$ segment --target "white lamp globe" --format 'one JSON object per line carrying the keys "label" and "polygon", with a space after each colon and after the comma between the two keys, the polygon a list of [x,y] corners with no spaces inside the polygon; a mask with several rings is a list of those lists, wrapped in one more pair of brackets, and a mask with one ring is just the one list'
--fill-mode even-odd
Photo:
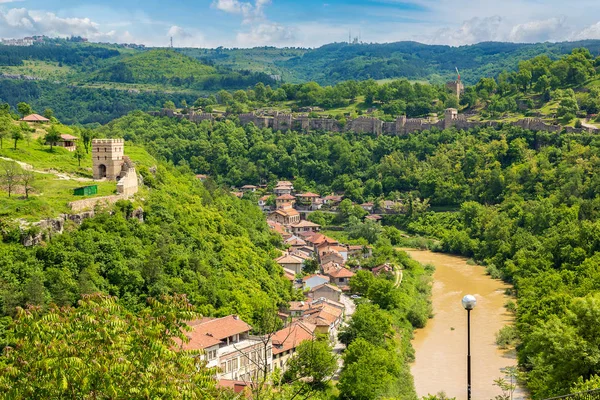
{"label": "white lamp globe", "polygon": [[477,302],[475,297],[472,295],[465,295],[462,300],[462,303],[463,307],[467,310],[471,310],[475,308]]}

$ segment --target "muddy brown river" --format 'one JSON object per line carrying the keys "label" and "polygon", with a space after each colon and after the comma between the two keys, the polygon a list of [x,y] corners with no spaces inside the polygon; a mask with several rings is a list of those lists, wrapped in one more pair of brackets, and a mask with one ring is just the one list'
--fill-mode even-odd
{"label": "muddy brown river", "polygon": [[[504,292],[508,285],[485,274],[485,267],[468,265],[465,258],[427,251],[404,249],[414,259],[424,264],[433,264],[436,268],[433,278],[432,300],[434,317],[429,320],[426,327],[416,331],[413,343],[416,353],[416,359],[411,369],[414,378],[416,390],[419,397],[444,391],[448,396],[460,400],[467,399],[466,355],[467,351],[466,312],[461,304],[462,297],[467,294],[473,294],[477,300],[477,306],[471,313],[472,394],[472,400],[489,400],[500,394],[501,390],[494,384],[494,380],[504,376],[501,369],[516,364],[514,351],[505,351],[498,349],[495,343],[495,334],[503,326],[512,323],[513,319],[512,315],[506,311],[504,305],[509,298]],[[519,391],[515,394],[514,399],[524,398],[524,394]]]}

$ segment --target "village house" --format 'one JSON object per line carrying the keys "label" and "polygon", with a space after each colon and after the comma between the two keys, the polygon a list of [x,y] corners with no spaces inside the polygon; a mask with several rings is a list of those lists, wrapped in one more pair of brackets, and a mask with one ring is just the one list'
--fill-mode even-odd
{"label": "village house", "polygon": [[285,240],[284,239],[284,244],[289,245],[292,249],[296,249],[304,247],[308,244],[303,240],[296,236],[291,236],[291,237]]}
{"label": "village house", "polygon": [[232,191],[231,194],[236,197],[241,199],[243,197],[244,193],[240,191]]}
{"label": "village house", "polygon": [[198,179],[202,182],[204,182],[208,179],[208,175],[204,174],[197,174],[196,177]]}
{"label": "village house", "polygon": [[296,348],[302,343],[306,341],[310,341],[314,339],[314,336],[317,326],[304,321],[297,321],[278,331],[272,336],[273,350],[273,364],[274,368],[279,368],[282,372],[286,372],[288,360],[296,353]]}
{"label": "village house", "polygon": [[319,258],[321,265],[326,264],[330,262],[333,262],[338,264],[343,265],[345,264],[345,260],[343,256],[338,252],[334,250],[330,250],[322,253],[320,253]]}
{"label": "village house", "polygon": [[295,236],[296,235],[303,233],[312,232],[317,232],[319,231],[321,226],[318,224],[305,220],[303,220],[299,222],[299,223],[291,225],[292,232]]}
{"label": "village house", "polygon": [[267,204],[270,198],[269,194],[264,196],[260,197],[258,201],[258,205],[261,209],[263,211],[270,211],[271,207]]}
{"label": "village house", "polygon": [[355,275],[349,269],[342,267],[340,268],[336,268],[330,269],[327,274],[330,278],[331,282],[335,284],[343,290],[349,290],[349,280]]}
{"label": "village house", "polygon": [[382,219],[383,218],[379,215],[375,214],[370,214],[372,215],[367,215],[365,218],[365,220],[368,220],[376,222],[380,222]]}
{"label": "village house", "polygon": [[267,220],[267,224],[269,225],[270,229],[282,235],[283,239],[285,240],[291,237],[292,235],[284,225],[278,222],[268,219]]}
{"label": "village house", "polygon": [[275,261],[284,268],[294,272],[295,274],[299,274],[302,272],[302,268],[304,263],[304,260],[296,256],[287,253],[282,256],[276,259]]}
{"label": "village house", "polygon": [[293,283],[295,282],[296,278],[296,273],[293,271],[283,267],[284,275],[283,277],[287,280]]}
{"label": "village house", "polygon": [[294,189],[293,185],[291,182],[287,181],[279,181],[273,190],[276,196],[280,196],[286,194],[291,195]]}
{"label": "village house", "polygon": [[362,204],[361,203],[361,207],[366,211],[370,213],[373,212],[374,206],[375,205],[371,202],[367,202]]}
{"label": "village house", "polygon": [[307,276],[303,278],[303,289],[306,290],[310,290],[315,287],[320,285],[325,284],[330,282],[330,278],[326,276],[317,274]]}
{"label": "village house", "polygon": [[323,204],[328,206],[333,209],[334,209],[341,203],[343,199],[343,195],[330,195],[323,198]]}
{"label": "village house", "polygon": [[296,195],[298,207],[304,210],[315,211],[321,208],[322,204],[320,200],[320,195],[310,192],[305,193]]}
{"label": "village house", "polygon": [[190,339],[188,343],[178,343],[178,347],[182,350],[203,350],[202,358],[206,361],[209,368],[218,367],[216,379],[238,380],[250,382],[256,379],[262,368],[266,367],[268,371],[272,371],[272,342],[250,335],[252,327],[235,315],[230,315],[226,317],[213,319],[208,318],[187,322],[193,330],[184,333]]}
{"label": "village house", "polygon": [[340,298],[343,291],[337,287],[332,285],[328,283],[325,283],[311,288],[308,293],[308,297],[313,299],[317,299],[323,297],[327,299],[335,301],[340,303]]}
{"label": "village house", "polygon": [[349,257],[360,258],[368,258],[372,256],[372,247],[370,246],[358,245],[348,245],[347,247],[348,251],[348,255]]}
{"label": "village house", "polygon": [[393,267],[388,264],[383,264],[381,265],[376,267],[371,270],[371,272],[374,274],[372,275],[378,276],[382,274],[389,274],[393,272]]}
{"label": "village house", "polygon": [[[61,134],[58,141],[52,143],[53,146],[65,148],[67,150],[72,152],[76,150],[76,144],[79,139],[78,137],[72,135],[66,134]],[[46,143],[49,144],[51,143]]]}
{"label": "village house", "polygon": [[292,206],[294,206],[296,199],[295,197],[289,194],[284,194],[280,196],[279,196],[275,199],[276,207],[281,209],[284,205],[289,204]]}
{"label": "village house", "polygon": [[291,204],[287,203],[283,205],[283,207],[276,210],[272,212],[268,215],[268,220],[274,221],[279,223],[285,226],[290,226],[299,222],[300,222],[300,214],[296,210],[292,208]]}
{"label": "village house", "polygon": [[[310,309],[306,311],[302,319],[302,321],[308,322],[316,326],[315,333],[319,335],[325,335],[332,341],[334,341],[339,327],[343,321],[344,313],[344,309],[332,304],[330,300],[320,298],[314,301]],[[333,304],[340,304],[338,300]]]}
{"label": "village house", "polygon": [[257,192],[255,191],[259,188],[257,186],[251,185],[245,185],[241,187],[241,191],[244,192]]}

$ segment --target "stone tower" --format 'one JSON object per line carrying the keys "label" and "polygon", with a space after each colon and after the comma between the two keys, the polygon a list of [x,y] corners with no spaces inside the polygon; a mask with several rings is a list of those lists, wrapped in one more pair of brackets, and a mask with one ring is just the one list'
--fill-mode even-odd
{"label": "stone tower", "polygon": [[452,127],[454,125],[454,121],[458,119],[458,110],[453,108],[449,108],[445,110],[444,129],[448,129]]}
{"label": "stone tower", "polygon": [[110,180],[119,180],[124,162],[123,158],[124,154],[123,150],[124,144],[124,139],[92,139],[92,146],[93,174],[94,179],[101,179],[106,178]]}

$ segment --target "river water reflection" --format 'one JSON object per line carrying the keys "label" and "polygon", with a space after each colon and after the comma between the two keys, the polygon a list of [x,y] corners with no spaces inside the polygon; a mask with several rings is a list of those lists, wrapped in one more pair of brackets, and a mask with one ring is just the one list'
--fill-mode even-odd
{"label": "river water reflection", "polygon": [[[416,359],[411,369],[419,397],[444,391],[449,397],[455,397],[459,400],[466,399],[466,354],[467,350],[466,313],[461,304],[462,297],[467,294],[473,294],[477,299],[477,306],[471,314],[472,395],[473,400],[489,400],[502,393],[493,381],[503,376],[501,369],[516,364],[514,351],[509,352],[498,349],[495,343],[495,333],[502,327],[514,321],[512,315],[506,311],[504,305],[509,298],[504,291],[510,286],[486,275],[484,267],[467,265],[465,258],[427,251],[404,249],[413,258],[423,264],[432,264],[436,267],[432,292],[434,318],[429,320],[426,327],[416,331],[413,343],[416,353]],[[515,399],[524,397],[517,393]]]}

